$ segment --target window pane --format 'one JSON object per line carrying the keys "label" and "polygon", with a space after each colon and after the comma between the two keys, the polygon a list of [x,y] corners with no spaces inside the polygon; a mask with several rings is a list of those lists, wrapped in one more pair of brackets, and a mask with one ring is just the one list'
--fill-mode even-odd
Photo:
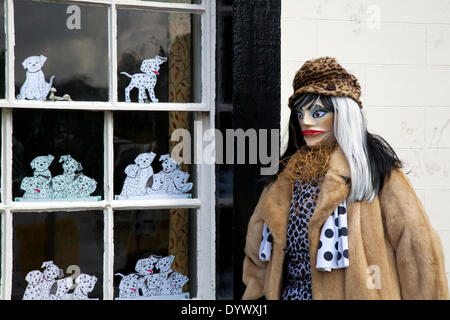
{"label": "window pane", "polygon": [[[108,12],[106,7],[80,4],[38,2],[27,0],[14,0],[15,20],[15,78],[16,96],[20,94],[22,98],[29,99],[45,96],[49,89],[50,79],[55,76],[51,85],[57,90],[56,95],[61,97],[68,94],[73,101],[108,101],[108,95]],[[38,70],[42,71],[40,79],[35,75]],[[37,58],[42,55],[47,58],[46,60]]]}
{"label": "window pane", "polygon": [[[69,213],[65,212],[39,213],[14,213],[13,226],[14,237],[13,248],[13,274],[12,299],[22,299],[28,284],[26,277],[29,272],[34,270],[44,272],[43,262],[51,261],[62,270],[64,278],[72,276],[76,277],[81,273],[97,277],[93,291],[88,294],[89,298],[101,298],[103,290],[103,213],[95,211]],[[46,282],[39,282],[47,285],[52,283]]]}
{"label": "window pane", "polygon": [[[103,172],[104,168],[103,153],[103,138],[104,116],[103,112],[65,111],[19,109],[13,111],[13,198],[19,197],[23,199],[27,197],[33,201],[45,201],[50,198],[58,201],[82,199],[86,201],[96,201],[103,196]],[[40,187],[33,187],[34,182]],[[54,159],[49,158],[50,154]]]}
{"label": "window pane", "polygon": [[140,0],[143,1],[150,1],[150,2],[154,1],[161,2],[178,3],[196,4],[201,4],[202,2],[202,0]]}
{"label": "window pane", "polygon": [[1,73],[0,80],[0,99],[4,99],[5,97],[5,75],[6,70],[5,65],[5,51],[6,46],[5,31],[4,10],[4,0],[0,1],[0,75]]}
{"label": "window pane", "polygon": [[[114,112],[114,159],[115,163],[114,186],[114,192],[117,200],[143,200],[151,198],[185,198],[194,197],[193,174],[191,170],[192,166],[185,164],[191,161],[183,161],[182,155],[188,158],[191,145],[189,141],[190,134],[190,113],[186,112]],[[168,178],[164,178],[163,161],[166,155],[172,155],[172,149],[177,163],[182,165],[178,168],[174,167],[164,171],[172,176],[175,189],[168,187],[157,188],[156,184],[163,180],[168,182]],[[175,129],[185,129],[185,134],[189,137],[171,142],[171,135]],[[141,158],[145,159],[149,157],[150,163],[140,164]],[[165,163],[172,162],[169,158]]]}
{"label": "window pane", "polygon": [[[114,216],[114,241],[115,245],[114,274],[120,273],[124,276],[114,276],[114,297],[123,297],[129,293],[135,298],[149,297],[153,294],[145,289],[151,289],[147,282],[146,287],[133,287],[129,289],[120,286],[124,278],[133,274],[136,278],[141,278],[147,275],[166,272],[174,272],[189,277],[188,265],[189,243],[189,210],[154,210],[152,211],[115,211]],[[163,257],[174,256],[174,261],[169,260],[166,268],[162,268],[153,261],[142,270],[137,263],[140,259],[148,259],[151,255]],[[183,288],[182,292],[188,292],[189,282]]]}
{"label": "window pane", "polygon": [[135,102],[201,102],[200,60],[200,16],[192,14],[157,12],[148,10],[126,9],[119,9],[117,13],[118,29],[118,101]]}

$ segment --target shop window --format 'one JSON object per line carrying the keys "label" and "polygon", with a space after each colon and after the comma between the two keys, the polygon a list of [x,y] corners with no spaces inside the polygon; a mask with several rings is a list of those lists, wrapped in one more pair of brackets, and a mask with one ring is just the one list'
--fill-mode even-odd
{"label": "shop window", "polygon": [[201,4],[202,2],[202,0],[140,0],[143,1],[154,1],[170,3],[186,3],[197,4]]}
{"label": "shop window", "polygon": [[146,10],[126,9],[119,9],[117,13],[118,51],[118,93],[119,101],[132,102],[200,102],[200,95],[194,93],[194,88],[199,92],[201,86],[193,71],[200,72],[200,63],[194,57],[195,52],[200,48],[198,29],[197,35],[193,36],[193,29],[200,20],[200,15],[181,13],[169,13]]}
{"label": "shop window", "polygon": [[[81,273],[96,277],[96,282],[93,290],[89,293],[88,298],[102,298],[103,266],[103,217],[102,212],[90,211],[72,213],[59,212],[43,213],[14,213],[13,230],[15,234],[13,246],[13,276],[12,299],[22,299],[26,289],[33,277],[28,277],[29,281],[25,280],[30,271],[44,272],[43,263],[51,261],[62,271],[56,279],[42,279],[42,281],[52,282],[72,276],[74,281]],[[74,288],[67,293],[73,293]]]}
{"label": "shop window", "polygon": [[[103,127],[104,117],[102,113],[96,112],[68,111],[46,111],[25,109],[13,111],[13,150],[17,151],[13,154],[13,199],[24,201],[75,201],[79,198],[85,200],[90,198],[98,201],[98,197],[103,198]],[[39,162],[40,157],[46,163],[39,167],[33,163]],[[86,192],[82,190],[84,183]],[[93,188],[92,192],[87,188]]]}
{"label": "shop window", "polygon": [[[166,198],[193,198],[192,194],[195,190],[193,183],[194,173],[189,164],[183,163],[177,158],[171,158],[173,147],[178,145],[179,141],[170,141],[170,134],[177,129],[185,129],[190,136],[190,114],[186,112],[156,112],[143,114],[136,112],[117,112],[114,118],[114,146],[115,172],[114,191],[116,199],[125,199],[136,200]],[[184,152],[188,152],[187,147],[191,148],[190,144],[179,148],[178,156],[182,157]],[[150,162],[144,166],[139,163],[141,158],[150,157]],[[176,165],[169,169],[165,164],[169,161]],[[150,178],[144,178],[145,171],[149,171]],[[146,189],[142,190],[142,182],[145,184]],[[162,184],[172,182],[171,186]],[[145,181],[138,181],[142,177]],[[130,127],[130,123],[135,124]]]}
{"label": "shop window", "polygon": [[[62,270],[59,280],[71,277],[75,266],[83,273],[97,278],[96,285],[89,298],[111,300],[116,298],[120,282],[115,273],[133,273],[133,264],[147,254],[173,257],[173,271],[190,277],[186,288],[190,298],[214,298],[214,264],[198,264],[197,260],[214,261],[214,246],[208,242],[215,232],[213,194],[214,169],[202,163],[176,163],[177,173],[189,177],[182,192],[175,190],[176,196],[165,196],[163,192],[149,198],[127,199],[118,198],[128,177],[125,171],[140,154],[153,153],[152,174],[145,182],[147,188],[152,188],[155,174],[163,170],[162,160],[167,154],[170,158],[178,141],[171,141],[171,134],[177,129],[184,129],[191,134],[191,154],[201,147],[198,143],[204,132],[213,126],[211,115],[215,94],[207,88],[212,87],[214,43],[210,35],[214,21],[211,2],[193,1],[139,1],[129,4],[124,0],[69,1],[0,0],[0,28],[6,27],[0,34],[0,72],[5,72],[5,77],[0,77],[1,139],[2,144],[1,171],[1,284],[0,299],[22,299],[26,293],[28,273],[35,271],[38,276],[52,263]],[[143,61],[157,56],[163,57],[154,91],[159,103],[154,103],[147,89],[143,103],[139,103],[139,88],[130,89],[130,101],[125,100],[125,89],[134,80],[121,73],[138,74]],[[48,91],[43,100],[34,95],[41,82],[34,80],[30,96],[22,89],[28,79],[23,60],[43,55],[46,59],[40,70]],[[95,189],[86,195],[82,189],[59,190],[59,180],[77,187],[80,176],[95,182]],[[75,172],[66,169],[65,164],[71,159],[77,164]],[[35,181],[43,184],[44,188],[28,187]],[[201,124],[195,135],[193,128],[195,120]],[[37,167],[44,157],[44,168]],[[201,229],[195,221],[202,221]]]}
{"label": "shop window", "polygon": [[[104,6],[97,6],[82,4],[39,2],[28,0],[15,0],[14,4],[15,20],[15,96],[19,99],[33,99],[31,92],[36,89],[50,99],[51,92],[47,92],[52,86],[57,90],[55,94],[61,97],[67,94],[73,101],[108,101],[108,56],[108,8]],[[43,76],[39,79],[35,76],[38,72]],[[37,59],[42,56],[46,58]]]}
{"label": "shop window", "polygon": [[[117,211],[114,218],[115,232],[114,242],[116,243],[115,249],[114,272],[116,276],[114,282],[114,296],[119,298],[122,294],[120,284],[125,276],[133,274],[142,278],[146,275],[157,274],[161,272],[160,267],[157,263],[157,259],[152,260],[143,268],[139,268],[139,261],[150,257],[154,257],[166,259],[173,259],[166,265],[166,269],[171,273],[175,272],[189,278],[189,272],[187,263],[189,254],[187,245],[189,241],[189,229],[187,225],[185,229],[179,230],[176,235],[173,234],[175,230],[170,228],[171,221],[177,214],[177,209],[171,210],[135,211]],[[152,298],[151,292],[146,294],[145,287],[135,288],[141,290],[140,295],[144,298]],[[189,293],[189,284],[183,284],[182,293]],[[178,250],[175,255],[176,247],[184,249],[182,251]],[[158,279],[158,287],[161,287],[161,279]]]}

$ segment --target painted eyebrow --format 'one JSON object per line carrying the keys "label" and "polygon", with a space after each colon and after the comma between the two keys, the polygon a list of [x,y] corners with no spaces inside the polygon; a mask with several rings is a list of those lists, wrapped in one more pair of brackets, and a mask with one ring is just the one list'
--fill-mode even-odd
{"label": "painted eyebrow", "polygon": [[[321,105],[317,103],[313,104],[310,105],[310,106],[305,109],[307,111],[314,107],[324,108],[325,110],[325,106]],[[303,111],[303,109],[304,108],[300,107],[299,106],[298,111]]]}

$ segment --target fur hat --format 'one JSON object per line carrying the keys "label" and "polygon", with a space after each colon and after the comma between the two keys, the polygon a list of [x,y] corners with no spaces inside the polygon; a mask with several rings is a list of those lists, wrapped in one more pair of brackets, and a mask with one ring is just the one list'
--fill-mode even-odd
{"label": "fur hat", "polygon": [[302,93],[314,93],[326,95],[345,97],[349,97],[355,100],[362,109],[362,104],[360,100],[361,92],[361,87],[356,77],[348,72],[339,64],[335,58],[329,57],[320,57],[322,58],[313,59],[305,62],[296,75],[293,82],[294,93],[289,99],[289,106],[292,110],[295,99]]}

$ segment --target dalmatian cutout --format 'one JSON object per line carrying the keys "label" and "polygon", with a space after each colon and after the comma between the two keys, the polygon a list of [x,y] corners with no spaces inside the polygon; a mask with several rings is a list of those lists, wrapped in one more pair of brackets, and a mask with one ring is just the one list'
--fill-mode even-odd
{"label": "dalmatian cutout", "polygon": [[176,272],[173,272],[170,276],[170,291],[172,295],[180,294],[182,293],[182,289],[183,287],[189,280],[187,276],[180,274]]}
{"label": "dalmatian cutout", "polygon": [[16,98],[21,100],[25,99],[32,100],[39,100],[43,101],[46,100],[52,86],[54,76],[51,76],[50,80],[47,84],[43,71],[41,70],[47,59],[43,54],[39,56],[31,56],[25,59],[22,64],[23,67],[26,71],[26,79],[24,83],[21,87],[20,92]]}
{"label": "dalmatian cutout", "polygon": [[165,175],[162,174],[164,173],[158,173],[153,175],[153,181],[151,187],[147,189],[147,193],[151,194],[154,193],[156,194],[161,193],[165,193],[165,188],[166,182]]}
{"label": "dalmatian cutout", "polygon": [[83,168],[81,164],[69,155],[60,156],[59,162],[62,166],[63,174],[52,177],[49,168],[55,157],[51,155],[36,157],[30,164],[34,170],[33,177],[23,177],[20,188],[25,192],[23,197],[14,199],[17,201],[53,201],[57,200],[66,201],[100,201],[102,197],[98,197],[89,196],[97,189],[97,182],[93,179],[80,172]]}
{"label": "dalmatian cutout", "polygon": [[138,274],[145,275],[150,275],[154,273],[154,268],[156,263],[159,259],[155,256],[151,255],[149,258],[141,259],[137,262],[135,269]]}
{"label": "dalmatian cutout", "polygon": [[122,190],[120,194],[120,196],[124,197],[126,198],[130,196],[134,196],[138,194],[137,190],[138,180],[139,182],[137,175],[139,171],[139,166],[135,164],[130,164],[124,170],[127,177],[124,182]]}
{"label": "dalmatian cutout", "polygon": [[31,168],[34,169],[33,176],[34,177],[42,176],[43,177],[47,179],[51,179],[51,173],[49,169],[50,166],[54,158],[51,154],[46,156],[40,156],[33,159],[30,164]]}
{"label": "dalmatian cutout", "polygon": [[89,299],[88,294],[92,292],[97,281],[96,277],[82,273],[76,278],[75,283],[76,286],[73,293],[69,292],[74,284],[72,277],[64,277],[63,271],[51,261],[47,261],[42,264],[41,268],[44,268],[44,271],[36,270],[31,271],[26,275],[25,279],[28,284],[26,288],[22,300],[85,300]]}
{"label": "dalmatian cutout", "polygon": [[22,180],[20,188],[25,191],[23,198],[26,199],[35,199],[33,200],[42,199],[48,199],[51,194],[51,189],[49,185],[50,182],[51,181],[41,176],[37,177],[26,177]]}
{"label": "dalmatian cutout", "polygon": [[89,275],[82,273],[76,278],[75,282],[77,286],[75,288],[72,298],[74,300],[89,300],[88,294],[92,292],[94,289],[95,285],[97,282],[97,278],[98,277]]}
{"label": "dalmatian cutout", "polygon": [[150,98],[153,103],[159,102],[155,95],[154,89],[156,85],[157,81],[157,76],[159,75],[160,65],[166,62],[168,58],[159,56],[156,56],[152,59],[147,59],[142,62],[140,69],[142,73],[138,73],[131,75],[125,72],[121,72],[121,74],[125,75],[131,79],[130,83],[125,89],[125,102],[131,102],[130,95],[131,90],[135,88],[139,89],[138,100],[139,103],[143,103],[147,98],[147,91],[149,94]]}
{"label": "dalmatian cutout", "polygon": [[169,193],[178,194],[182,194],[187,192],[191,190],[193,186],[193,183],[187,183],[189,176],[189,174],[178,169],[170,173],[170,182],[168,186],[167,192]]}
{"label": "dalmatian cutout", "polygon": [[74,196],[83,198],[87,197],[96,190],[97,182],[93,179],[88,177],[83,174],[79,174],[76,178],[72,184]]}
{"label": "dalmatian cutout", "polygon": [[35,271],[31,271],[27,274],[25,279],[28,284],[25,290],[25,292],[23,296],[23,300],[42,300],[42,291],[41,293],[42,284],[44,277],[42,272],[38,270],[33,270]]}
{"label": "dalmatian cutout", "polygon": [[151,152],[141,154],[137,156],[133,164],[128,165],[125,169],[126,176],[120,195],[115,196],[115,200],[139,200],[150,199],[173,198],[189,198],[192,196],[188,193],[192,188],[194,183],[188,183],[189,174],[180,170],[180,165],[173,160],[168,154],[160,156],[159,160],[162,166],[162,170],[155,174],[151,165],[157,155]]}
{"label": "dalmatian cutout", "polygon": [[188,183],[189,174],[180,170],[180,165],[172,158],[168,154],[160,156],[159,160],[162,166],[162,170],[158,173],[154,175],[153,183],[151,187],[147,189],[147,194],[162,194],[171,197],[181,197],[190,198],[190,194],[185,194],[192,189],[194,183]]}
{"label": "dalmatian cutout", "polygon": [[161,284],[161,275],[157,273],[158,274],[152,274],[144,277],[143,295],[148,297],[159,296],[161,295],[160,282]]}
{"label": "dalmatian cutout", "polygon": [[188,277],[173,271],[171,267],[175,257],[172,255],[165,257],[151,255],[147,258],[138,260],[135,268],[136,272],[128,275],[117,273],[116,275],[122,278],[119,284],[119,297],[115,299],[156,299],[168,297],[175,299],[186,298],[189,294],[181,292],[183,287],[189,280]]}
{"label": "dalmatian cutout", "polygon": [[121,282],[120,280],[119,289],[119,296],[122,298],[130,298],[139,297],[140,295],[140,290],[142,289],[143,283],[143,278],[140,276],[136,274],[125,275],[118,273],[115,275],[123,277],[122,278]]}
{"label": "dalmatian cutout", "polygon": [[137,184],[136,189],[137,195],[141,196],[146,194],[146,190],[148,181],[154,174],[151,164],[156,156],[156,154],[152,152],[146,153],[141,154],[136,157],[135,162],[139,168],[136,176],[137,180]]}

